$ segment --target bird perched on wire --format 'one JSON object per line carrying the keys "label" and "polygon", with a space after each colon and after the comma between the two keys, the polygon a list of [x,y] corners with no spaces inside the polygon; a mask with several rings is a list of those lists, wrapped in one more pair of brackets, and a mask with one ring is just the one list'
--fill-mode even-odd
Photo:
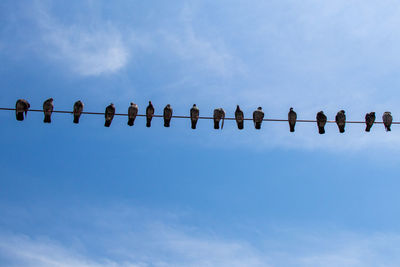
{"label": "bird perched on wire", "polygon": [[73,122],[74,123],[78,124],[79,122],[79,120],[84,108],[84,103],[79,100],[75,102],[73,108],[73,113],[74,117]]}
{"label": "bird perched on wire", "polygon": [[24,99],[18,99],[16,103],[16,120],[21,121],[25,120],[24,119],[24,112],[26,117],[28,111],[30,107],[30,105],[28,101]]}
{"label": "bird perched on wire", "polygon": [[323,134],[325,133],[325,129],[324,128],[326,124],[327,120],[327,118],[325,114],[324,115],[323,111],[319,111],[321,112],[318,112],[316,116],[317,124],[319,130],[319,134]]}
{"label": "bird perched on wire", "polygon": [[258,107],[253,113],[253,120],[255,127],[255,129],[261,129],[261,125],[264,117],[264,112],[262,111],[262,107]]}
{"label": "bird perched on wire", "polygon": [[44,118],[44,123],[51,123],[51,116],[54,108],[53,99],[54,98],[50,98],[46,100],[45,100],[43,104]]}
{"label": "bird perched on wire", "polygon": [[339,129],[340,134],[345,132],[345,128],[346,118],[345,112],[344,110],[340,110],[337,114],[335,118],[336,123]]}
{"label": "bird perched on wire", "polygon": [[126,123],[130,126],[133,126],[134,124],[135,119],[138,113],[138,105],[132,102],[131,102],[129,107],[128,110],[128,123]]}
{"label": "bird perched on wire", "polygon": [[197,104],[193,104],[192,108],[190,110],[191,126],[192,129],[196,129],[197,122],[199,118],[199,110],[197,106],[195,105]]}
{"label": "bird perched on wire", "polygon": [[393,119],[391,113],[392,112],[384,112],[383,116],[382,117],[383,121],[386,131],[391,131],[391,126]]}
{"label": "bird perched on wire", "polygon": [[236,119],[238,129],[242,130],[244,127],[244,114],[242,110],[240,108],[238,104],[235,112],[235,121]]}
{"label": "bird perched on wire", "polygon": [[216,108],[218,109],[214,109],[213,117],[214,121],[214,129],[219,129],[219,123],[222,119],[221,128],[222,130],[223,128],[225,116],[225,110],[224,112],[223,108]]}
{"label": "bird perched on wire", "polygon": [[288,114],[288,120],[290,128],[290,132],[295,132],[295,126],[297,119],[297,115],[295,111],[294,112],[292,107],[291,107]]}
{"label": "bird perched on wire", "polygon": [[170,105],[171,104],[167,104],[165,108],[164,109],[163,113],[164,123],[164,127],[170,127],[170,122],[172,117],[173,111],[173,110]]}
{"label": "bird perched on wire", "polygon": [[365,117],[366,127],[365,131],[368,132],[370,132],[370,130],[374,123],[376,118],[375,113],[376,112],[369,112],[371,113],[367,113]]}
{"label": "bird perched on wire", "polygon": [[151,121],[153,117],[154,113],[154,106],[153,106],[151,101],[149,101],[149,104],[146,109],[146,127],[151,127]]}
{"label": "bird perched on wire", "polygon": [[114,116],[115,114],[115,107],[113,103],[112,103],[106,107],[105,112],[105,122],[104,126],[106,127],[110,127],[111,124]]}

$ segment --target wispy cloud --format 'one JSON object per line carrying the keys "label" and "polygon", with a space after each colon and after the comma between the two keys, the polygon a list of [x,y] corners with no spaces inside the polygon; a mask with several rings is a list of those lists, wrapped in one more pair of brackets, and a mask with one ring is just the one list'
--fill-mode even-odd
{"label": "wispy cloud", "polygon": [[76,73],[85,76],[92,76],[113,73],[121,69],[127,64],[129,56],[129,52],[120,32],[111,22],[103,22],[99,23],[94,26],[89,23],[82,22],[78,24],[72,23],[68,24],[59,22],[50,12],[45,6],[41,5],[37,8],[36,18],[39,28],[42,41],[40,47],[40,53],[59,63],[64,64],[71,70]]}
{"label": "wispy cloud", "polygon": [[[396,233],[358,233],[343,231],[330,227],[326,230],[277,227],[273,232],[257,230],[258,235],[251,243],[235,235],[225,236],[179,222],[176,214],[174,221],[144,210],[140,211],[127,208],[115,208],[111,211],[103,207],[102,211],[85,210],[86,217],[73,218],[73,229],[65,225],[61,229],[68,233],[68,238],[58,238],[49,232],[48,236],[38,235],[28,235],[6,232],[0,233],[0,261],[10,266],[129,266],[133,267],[140,266],[232,266],[236,267],[247,266],[341,266],[347,267],[370,266],[398,266],[400,262],[399,251],[400,235]],[[69,214],[70,220],[75,215]]]}

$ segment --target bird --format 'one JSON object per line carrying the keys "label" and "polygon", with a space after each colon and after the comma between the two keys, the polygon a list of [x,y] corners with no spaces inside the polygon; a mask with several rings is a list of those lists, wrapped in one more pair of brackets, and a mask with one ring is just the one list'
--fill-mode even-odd
{"label": "bird", "polygon": [[44,101],[43,105],[44,117],[44,123],[51,123],[51,115],[53,111],[54,107],[53,100],[53,98],[50,98],[45,101]]}
{"label": "bird", "polygon": [[150,100],[149,103],[149,104],[146,109],[146,127],[151,127],[151,121],[154,114],[154,108]]}
{"label": "bird", "polygon": [[291,107],[289,112],[288,115],[288,120],[290,128],[290,132],[295,132],[295,126],[297,118],[297,115],[295,111],[294,112],[292,107]]}
{"label": "bird", "polygon": [[30,105],[28,101],[24,99],[18,99],[16,103],[16,119],[19,121],[23,121],[24,119],[24,112],[26,117],[28,111],[30,107]]}
{"label": "bird", "polygon": [[74,116],[73,123],[78,124],[79,122],[80,117],[84,108],[84,103],[79,100],[75,102],[73,108],[73,114]]}
{"label": "bird", "polygon": [[218,109],[214,109],[213,120],[214,118],[214,129],[219,129],[219,124],[220,120],[222,120],[221,129],[223,129],[224,122],[225,116],[225,110],[224,112],[223,108],[216,108]]}
{"label": "bird", "polygon": [[196,129],[197,122],[199,118],[199,108],[195,105],[197,104],[193,104],[192,108],[190,110],[191,126],[192,129]]}
{"label": "bird", "polygon": [[386,111],[386,113],[385,111],[382,117],[384,125],[386,129],[386,131],[391,131],[391,126],[393,119],[391,113],[391,112]]}
{"label": "bird", "polygon": [[370,132],[370,130],[372,127],[374,123],[376,118],[375,113],[376,112],[369,112],[371,113],[367,113],[365,117],[366,127],[365,131],[368,132]]}
{"label": "bird", "polygon": [[112,103],[106,107],[105,112],[105,122],[104,126],[106,127],[110,127],[111,124],[114,116],[115,114],[115,107],[113,103]]}
{"label": "bird", "polygon": [[163,113],[164,123],[164,127],[170,127],[170,122],[172,117],[173,111],[173,110],[170,105],[171,104],[167,104],[165,108],[164,109]]}
{"label": "bird", "polygon": [[241,130],[244,128],[244,114],[242,110],[240,108],[238,104],[235,112],[235,121],[236,119],[238,129]]}
{"label": "bird", "polygon": [[345,128],[346,118],[345,112],[344,110],[340,110],[337,114],[335,118],[336,123],[339,129],[340,134],[345,132]]}
{"label": "bird", "polygon": [[132,102],[131,102],[129,107],[128,110],[128,123],[126,123],[130,126],[133,126],[134,124],[135,119],[138,113],[138,105]]}
{"label": "bird", "polygon": [[261,129],[261,125],[264,117],[264,112],[262,111],[262,107],[258,107],[253,113],[253,119],[255,127],[255,129]]}
{"label": "bird", "polygon": [[324,115],[323,111],[319,111],[321,112],[318,112],[316,117],[317,121],[317,125],[319,130],[319,134],[323,134],[325,133],[325,129],[324,128],[326,124],[327,120],[327,118],[325,114]]}

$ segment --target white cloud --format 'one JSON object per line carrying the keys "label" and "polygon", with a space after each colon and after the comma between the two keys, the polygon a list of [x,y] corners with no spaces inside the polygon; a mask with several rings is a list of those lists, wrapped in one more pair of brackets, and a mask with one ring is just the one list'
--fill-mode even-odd
{"label": "white cloud", "polygon": [[250,245],[245,242],[232,239],[226,240],[213,236],[201,234],[191,234],[183,230],[163,225],[151,226],[146,233],[118,232],[112,231],[113,235],[106,240],[104,255],[87,253],[86,247],[71,247],[45,237],[34,238],[23,235],[11,234],[2,234],[0,244],[0,260],[10,266],[25,266],[29,267],[44,266],[110,267],[115,266],[141,267],[148,266],[164,267],[175,266],[219,266],[223,267],[260,266],[313,266],[318,267],[341,266],[345,267],[372,266],[398,266],[400,262],[399,252],[400,236],[396,234],[385,234],[357,235],[353,233],[345,232],[318,233],[312,232],[303,232],[299,229],[285,233],[290,235],[289,239],[271,238],[264,239],[261,246],[257,247]]}
{"label": "white cloud", "polygon": [[117,72],[127,64],[129,56],[129,52],[120,32],[110,23],[102,22],[94,27],[87,26],[84,22],[77,24],[63,24],[58,21],[42,6],[38,10],[36,19],[39,24],[42,41],[40,48],[40,52],[59,63],[65,64],[74,72],[84,76],[88,76],[105,74]]}

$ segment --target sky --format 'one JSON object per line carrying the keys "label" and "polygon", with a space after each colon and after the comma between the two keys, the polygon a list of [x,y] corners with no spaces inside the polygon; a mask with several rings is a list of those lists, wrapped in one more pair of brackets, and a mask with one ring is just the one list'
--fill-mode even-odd
{"label": "sky", "polygon": [[[214,130],[212,120],[199,120],[197,130],[192,130],[188,119],[172,119],[170,128],[163,127],[162,118],[153,118],[152,128],[145,128],[145,118],[138,116],[133,127],[127,126],[127,117],[115,116],[110,128],[104,127],[104,116],[82,115],[79,125],[72,124],[72,114],[52,114],[52,124],[43,124],[43,113],[29,112],[24,122],[16,121],[14,111],[0,111],[0,266],[124,266],[135,267],[202,266],[400,266],[400,207],[399,182],[400,129],[394,124],[391,132],[385,132],[383,125],[377,123],[368,134],[363,124],[347,124],[345,134],[339,134],[336,124],[327,124],[325,135],[318,135],[316,123],[297,123],[295,133],[290,133],[287,122],[265,122],[258,132],[248,120],[243,131],[237,130],[235,121],[226,121],[223,130]],[[319,1],[314,0],[152,1],[27,1],[0,1],[0,107],[13,107],[18,98],[28,99],[32,109],[40,109],[44,100],[54,97],[55,110],[72,110],[73,103],[79,99],[85,103],[85,111],[102,112],[108,104],[115,103],[117,113],[126,113],[130,102],[136,102],[142,115],[150,99],[154,103],[156,114],[161,114],[166,104],[171,104],[175,115],[187,115],[195,102],[202,116],[211,116],[214,108],[222,107],[231,118],[238,103],[248,118],[258,106],[263,107],[266,118],[286,118],[290,107],[294,107],[299,119],[314,119],[317,112],[323,110],[331,121],[340,109],[346,110],[347,120],[363,120],[367,112],[375,111],[379,122],[384,111],[391,111],[395,121],[399,121],[400,51],[400,4],[396,1],[345,0]]]}

